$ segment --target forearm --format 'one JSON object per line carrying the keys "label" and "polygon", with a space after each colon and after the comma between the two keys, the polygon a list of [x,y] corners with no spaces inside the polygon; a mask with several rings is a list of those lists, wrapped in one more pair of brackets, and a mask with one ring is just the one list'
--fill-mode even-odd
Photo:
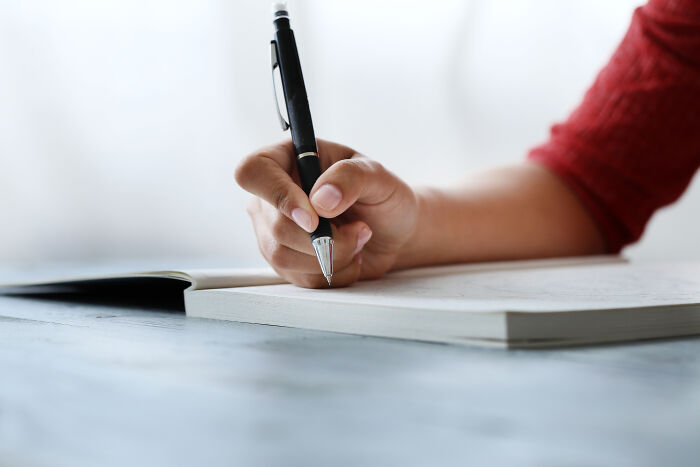
{"label": "forearm", "polygon": [[578,200],[560,180],[546,169],[533,163],[524,163],[473,175],[456,187],[418,190],[419,210],[417,228],[395,263],[394,269],[436,264],[598,254],[605,252],[603,239],[592,219]]}

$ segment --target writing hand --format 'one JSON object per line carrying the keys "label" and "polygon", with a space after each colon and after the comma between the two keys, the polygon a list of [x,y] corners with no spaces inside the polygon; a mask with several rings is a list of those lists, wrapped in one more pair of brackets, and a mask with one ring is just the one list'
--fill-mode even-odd
{"label": "writing hand", "polygon": [[358,280],[380,277],[394,265],[400,250],[408,241],[415,229],[418,211],[416,195],[408,185],[380,164],[340,144],[318,140],[320,162],[323,172],[308,197],[300,187],[295,155],[291,141],[262,148],[247,156],[237,167],[235,177],[241,187],[256,196],[248,205],[248,212],[252,220],[260,251],[268,262],[281,277],[299,286],[313,288],[327,287],[327,283],[322,274],[309,239],[309,232],[315,231],[319,215],[330,219],[333,227],[334,242],[334,263],[333,286],[346,286]]}

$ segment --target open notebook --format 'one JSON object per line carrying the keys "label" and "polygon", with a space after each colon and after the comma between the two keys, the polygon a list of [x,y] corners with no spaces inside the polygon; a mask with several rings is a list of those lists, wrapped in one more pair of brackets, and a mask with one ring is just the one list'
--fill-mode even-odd
{"label": "open notebook", "polygon": [[94,291],[116,283],[126,291],[137,286],[144,296],[164,281],[180,285],[173,295],[183,290],[187,316],[435,342],[473,344],[508,347],[542,347],[606,342],[700,334],[700,263],[630,263],[612,257],[591,257],[446,266],[408,270],[390,274],[379,280],[361,282],[344,289],[310,290],[283,283],[271,270],[213,270],[167,271],[95,277],[17,285],[4,291],[24,295],[61,289]]}

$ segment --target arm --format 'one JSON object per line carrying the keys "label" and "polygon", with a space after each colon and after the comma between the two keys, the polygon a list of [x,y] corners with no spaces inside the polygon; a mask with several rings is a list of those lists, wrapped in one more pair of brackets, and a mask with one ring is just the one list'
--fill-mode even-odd
{"label": "arm", "polygon": [[544,168],[533,163],[523,163],[518,165],[495,169],[468,177],[462,184],[449,188],[425,188],[417,190],[419,221],[413,234],[400,253],[393,267],[397,269],[431,264],[599,254],[605,251],[603,240],[591,217],[575,196],[559,178]]}
{"label": "arm", "polygon": [[548,168],[567,184],[594,219],[604,237],[607,251],[614,253],[641,238],[647,222],[658,209],[675,201],[681,196],[700,164],[700,20],[700,2],[693,0],[650,0],[647,4],[635,10],[631,24],[623,40],[585,95],[581,103],[564,122],[553,126],[549,140],[529,152],[529,159]]}
{"label": "arm", "polygon": [[453,188],[412,188],[381,165],[345,146],[319,140],[319,152],[324,170],[308,198],[298,185],[292,145],[288,142],[264,148],[243,159],[236,172],[236,179],[242,187],[259,197],[252,200],[248,210],[254,225],[260,250],[265,258],[282,277],[303,287],[326,287],[326,282],[320,272],[307,233],[315,229],[319,215],[332,219],[334,234],[334,286],[348,285],[359,279],[377,278],[390,270],[431,264],[593,254],[604,252],[603,241],[589,214],[559,178],[534,163],[524,163],[475,175]]}
{"label": "arm", "polygon": [[419,196],[422,220],[397,267],[403,267],[434,262],[472,261],[616,252],[640,238],[649,219],[656,210],[679,199],[700,163],[700,3],[691,0],[653,0],[636,10],[627,34],[609,62],[602,70],[578,107],[566,121],[553,127],[550,140],[529,152],[530,163],[491,171],[469,179],[459,188],[423,190]]}
{"label": "arm", "polygon": [[334,285],[347,285],[359,279],[378,277],[390,270],[430,264],[593,254],[620,251],[623,246],[637,240],[655,210],[678,199],[700,164],[700,3],[693,0],[652,0],[636,12],[628,33],[579,106],[563,124],[554,126],[549,141],[529,152],[530,162],[475,175],[456,187],[413,189],[379,164],[342,145],[319,141],[322,166],[326,170],[307,198],[297,182],[290,143],[264,148],[249,156],[237,167],[236,178],[241,186],[268,203],[255,199],[249,208],[262,254],[281,276],[303,287],[325,286],[306,234],[314,229],[320,215],[334,220],[336,245],[335,257],[341,273],[334,275]]}

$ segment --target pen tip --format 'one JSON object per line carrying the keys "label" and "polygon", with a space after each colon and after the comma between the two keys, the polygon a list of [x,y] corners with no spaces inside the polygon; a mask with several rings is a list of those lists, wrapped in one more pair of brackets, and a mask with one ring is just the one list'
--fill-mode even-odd
{"label": "pen tip", "polygon": [[318,237],[312,240],[312,245],[314,249],[323,275],[330,285],[333,272],[333,246],[334,242],[332,238],[327,236],[322,237]]}

